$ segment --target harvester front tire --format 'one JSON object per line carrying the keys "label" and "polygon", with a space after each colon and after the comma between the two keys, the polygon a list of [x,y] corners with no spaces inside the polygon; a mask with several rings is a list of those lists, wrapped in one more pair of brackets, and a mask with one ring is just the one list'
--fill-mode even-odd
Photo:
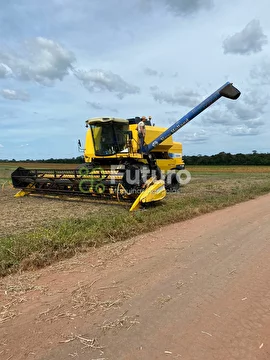
{"label": "harvester front tire", "polygon": [[175,193],[179,191],[180,189],[180,184],[177,178],[176,174],[172,174],[171,177],[170,182],[171,183],[167,184],[167,179],[166,177],[165,182],[166,190],[169,192]]}

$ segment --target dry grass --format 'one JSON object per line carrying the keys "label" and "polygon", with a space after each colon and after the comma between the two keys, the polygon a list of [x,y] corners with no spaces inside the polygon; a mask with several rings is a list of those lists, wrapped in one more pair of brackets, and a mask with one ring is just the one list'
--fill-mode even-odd
{"label": "dry grass", "polygon": [[114,321],[109,321],[105,320],[103,324],[101,326],[102,331],[105,332],[112,330],[115,330],[124,329],[128,330],[135,325],[141,323],[138,321],[139,315],[133,316],[127,316],[125,315],[126,311],[125,313],[121,315],[119,319],[115,319]]}
{"label": "dry grass", "polygon": [[67,337],[68,338],[59,342],[62,343],[68,343],[72,341],[77,340],[83,345],[82,350],[83,350],[86,348],[88,348],[96,350],[102,350],[103,348],[99,343],[97,339],[95,338],[86,338],[86,337],[81,335],[71,334],[71,335]]}
{"label": "dry grass", "polygon": [[[72,309],[76,312],[80,311],[80,314],[91,314],[97,311],[101,311],[105,312],[111,309],[118,309],[122,305],[124,300],[128,299],[131,295],[131,291],[119,291],[114,294],[109,296],[109,298],[105,297],[107,293],[102,291],[108,288],[99,288],[99,293],[92,295],[91,290],[92,285],[97,281],[95,281],[90,284],[83,285],[79,284],[77,289],[74,290],[71,295]],[[113,286],[110,289],[118,288]]]}
{"label": "dry grass", "polygon": [[172,300],[172,297],[170,295],[166,295],[162,294],[156,301],[157,306],[161,308],[167,303]]}
{"label": "dry grass", "polygon": [[65,306],[61,303],[51,308],[47,308],[46,310],[41,312],[38,316],[38,318],[37,320],[51,323],[59,320],[64,318],[68,318],[70,320],[74,320],[78,315],[73,312],[71,312],[67,310],[66,311],[62,308]]}
{"label": "dry grass", "polygon": [[9,320],[10,320],[18,316],[19,314],[17,310],[13,308],[20,303],[24,301],[24,299],[22,298],[16,298],[10,301],[9,301],[0,307],[0,325],[1,325]]}
{"label": "dry grass", "polygon": [[25,295],[30,291],[37,291],[41,293],[46,293],[47,287],[35,285],[35,282],[38,278],[38,276],[34,274],[24,274],[17,278],[13,278],[11,277],[7,278],[5,282],[0,282],[0,292],[2,299],[0,307],[0,325],[20,315],[19,311],[17,309],[18,305],[26,301]]}

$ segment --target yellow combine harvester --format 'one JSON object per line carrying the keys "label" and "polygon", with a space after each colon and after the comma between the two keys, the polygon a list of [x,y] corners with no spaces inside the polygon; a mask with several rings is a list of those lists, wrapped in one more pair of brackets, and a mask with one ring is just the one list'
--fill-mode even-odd
{"label": "yellow combine harvester", "polygon": [[172,135],[222,96],[234,100],[240,96],[240,91],[228,82],[167,129],[153,126],[150,121],[146,122],[146,135],[144,141],[144,145],[140,148],[137,128],[140,118],[125,119],[119,118],[93,118],[86,121],[87,130],[84,154],[85,164],[75,170],[30,169],[18,168],[12,174],[13,187],[22,189],[14,196],[36,195],[63,196],[102,199],[108,200],[133,201],[130,211],[137,209],[142,204],[162,200],[166,195],[166,190],[177,190],[179,186],[179,179],[178,172],[184,168],[182,157],[182,144],[173,141]]}

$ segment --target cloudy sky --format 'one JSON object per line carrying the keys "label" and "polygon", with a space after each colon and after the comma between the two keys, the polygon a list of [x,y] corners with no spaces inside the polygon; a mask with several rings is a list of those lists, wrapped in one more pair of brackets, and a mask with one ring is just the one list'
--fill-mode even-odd
{"label": "cloudy sky", "polygon": [[0,0],[0,159],[34,159],[78,156],[77,139],[85,140],[85,119],[98,116],[130,117],[151,115],[157,125],[168,127],[227,81],[233,82],[243,95],[235,102],[222,98],[174,135],[175,139],[183,143],[184,154],[214,154],[222,151],[235,153],[257,151],[270,152],[270,24],[269,20],[270,6],[269,0],[226,0],[58,0]]}

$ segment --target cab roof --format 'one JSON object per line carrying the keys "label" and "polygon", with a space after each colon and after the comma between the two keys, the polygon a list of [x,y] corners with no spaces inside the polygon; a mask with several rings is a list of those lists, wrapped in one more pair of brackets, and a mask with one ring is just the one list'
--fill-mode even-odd
{"label": "cab roof", "polygon": [[129,121],[126,119],[121,118],[107,117],[97,117],[95,118],[91,118],[87,120],[86,119],[86,124],[90,125],[91,124],[105,123],[112,122],[125,124],[129,124]]}

